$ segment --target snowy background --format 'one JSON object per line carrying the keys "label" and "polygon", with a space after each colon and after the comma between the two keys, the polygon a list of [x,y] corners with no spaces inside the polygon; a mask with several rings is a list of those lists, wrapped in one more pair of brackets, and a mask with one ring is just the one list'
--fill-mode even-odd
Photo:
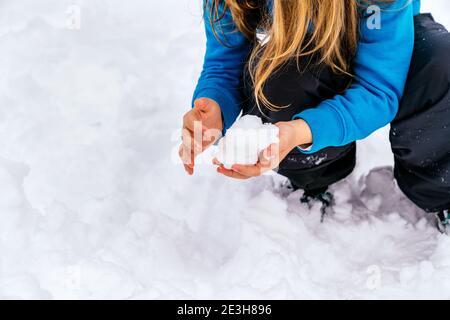
{"label": "snowy background", "polygon": [[[432,223],[399,192],[392,179],[392,160],[385,128],[360,144],[358,168],[351,177],[333,188],[338,202],[333,214],[321,225],[318,206],[310,210],[298,204],[299,192],[286,197],[279,193],[279,178],[267,176],[243,183],[229,180],[216,174],[207,154],[195,177],[186,176],[181,166],[173,161],[183,113],[188,110],[191,96],[202,62],[204,43],[199,1],[181,0],[84,0],[0,0],[0,298],[291,298],[450,298],[450,238],[438,234]],[[449,0],[424,0],[424,11],[430,10],[450,28]]]}

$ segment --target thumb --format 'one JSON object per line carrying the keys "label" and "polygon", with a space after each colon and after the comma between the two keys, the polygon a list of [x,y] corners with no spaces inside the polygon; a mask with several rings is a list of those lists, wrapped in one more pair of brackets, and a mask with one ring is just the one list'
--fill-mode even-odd
{"label": "thumb", "polygon": [[276,160],[278,156],[279,152],[279,145],[277,144],[271,144],[270,146],[263,151],[260,155],[260,162],[263,167],[271,167]]}
{"label": "thumb", "polygon": [[209,106],[210,102],[209,99],[205,98],[200,98],[194,101],[194,107],[200,111],[204,112],[208,111]]}

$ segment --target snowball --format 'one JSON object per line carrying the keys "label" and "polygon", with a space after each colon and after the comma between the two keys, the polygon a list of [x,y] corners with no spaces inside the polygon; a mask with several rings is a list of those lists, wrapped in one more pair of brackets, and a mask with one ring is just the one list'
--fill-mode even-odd
{"label": "snowball", "polygon": [[219,150],[216,157],[227,169],[231,169],[232,165],[236,164],[245,165],[253,165],[257,163],[259,158],[260,153],[272,144],[279,142],[279,130],[277,126],[270,124],[263,124],[261,119],[257,116],[247,115],[239,119],[227,132],[226,136],[219,141]]}

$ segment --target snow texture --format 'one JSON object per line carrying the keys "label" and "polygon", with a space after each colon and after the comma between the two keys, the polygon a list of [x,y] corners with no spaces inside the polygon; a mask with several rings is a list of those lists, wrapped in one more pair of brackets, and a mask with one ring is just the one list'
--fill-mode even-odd
{"label": "snow texture", "polygon": [[[392,177],[392,156],[389,150],[386,127],[359,144],[358,166],[353,175],[333,187],[337,203],[332,214],[321,224],[319,204],[309,208],[299,203],[301,191],[286,195],[279,186],[284,180],[275,174],[243,182],[230,180],[217,174],[211,164],[212,150],[198,159],[195,177],[188,177],[177,160],[181,118],[190,105],[190,99],[201,68],[204,46],[200,1],[182,0],[149,1],[93,0],[3,0],[0,5],[0,282],[0,298],[64,299],[125,298],[252,298],[332,298],[450,298],[450,238],[439,234],[428,217],[401,194]],[[437,19],[450,26],[447,0],[424,1],[425,10],[432,9]]]}
{"label": "snow texture", "polygon": [[251,115],[247,115],[242,117],[226,132],[226,136],[219,141],[218,148],[217,159],[223,164],[225,168],[230,169],[234,164],[245,165],[253,165],[257,163],[261,154],[267,148],[272,144],[277,144],[279,141],[279,130],[277,126],[270,124],[263,124],[261,118]]}

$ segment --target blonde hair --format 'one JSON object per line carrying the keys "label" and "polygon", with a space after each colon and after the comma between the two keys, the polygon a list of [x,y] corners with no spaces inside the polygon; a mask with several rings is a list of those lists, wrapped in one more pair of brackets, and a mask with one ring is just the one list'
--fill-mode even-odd
{"label": "blonde hair", "polygon": [[[359,21],[358,0],[273,0],[273,7],[271,15],[261,9],[267,0],[211,0],[208,8],[213,29],[217,36],[216,30],[220,30],[220,21],[229,8],[238,30],[244,34],[249,40],[254,41],[256,36],[256,26],[252,22],[253,18],[259,14],[259,26],[267,31],[268,42],[264,45],[256,44],[251,54],[248,65],[254,88],[254,95],[259,108],[261,103],[270,110],[276,111],[283,107],[272,104],[266,97],[264,93],[264,85],[273,73],[293,58],[297,59],[297,66],[300,60],[307,61],[301,65],[309,64],[313,55],[315,63],[329,65],[334,72],[350,74],[351,70],[351,61],[357,49],[359,30]],[[388,2],[393,0],[384,0],[383,2]],[[223,4],[223,10],[219,7]]]}

